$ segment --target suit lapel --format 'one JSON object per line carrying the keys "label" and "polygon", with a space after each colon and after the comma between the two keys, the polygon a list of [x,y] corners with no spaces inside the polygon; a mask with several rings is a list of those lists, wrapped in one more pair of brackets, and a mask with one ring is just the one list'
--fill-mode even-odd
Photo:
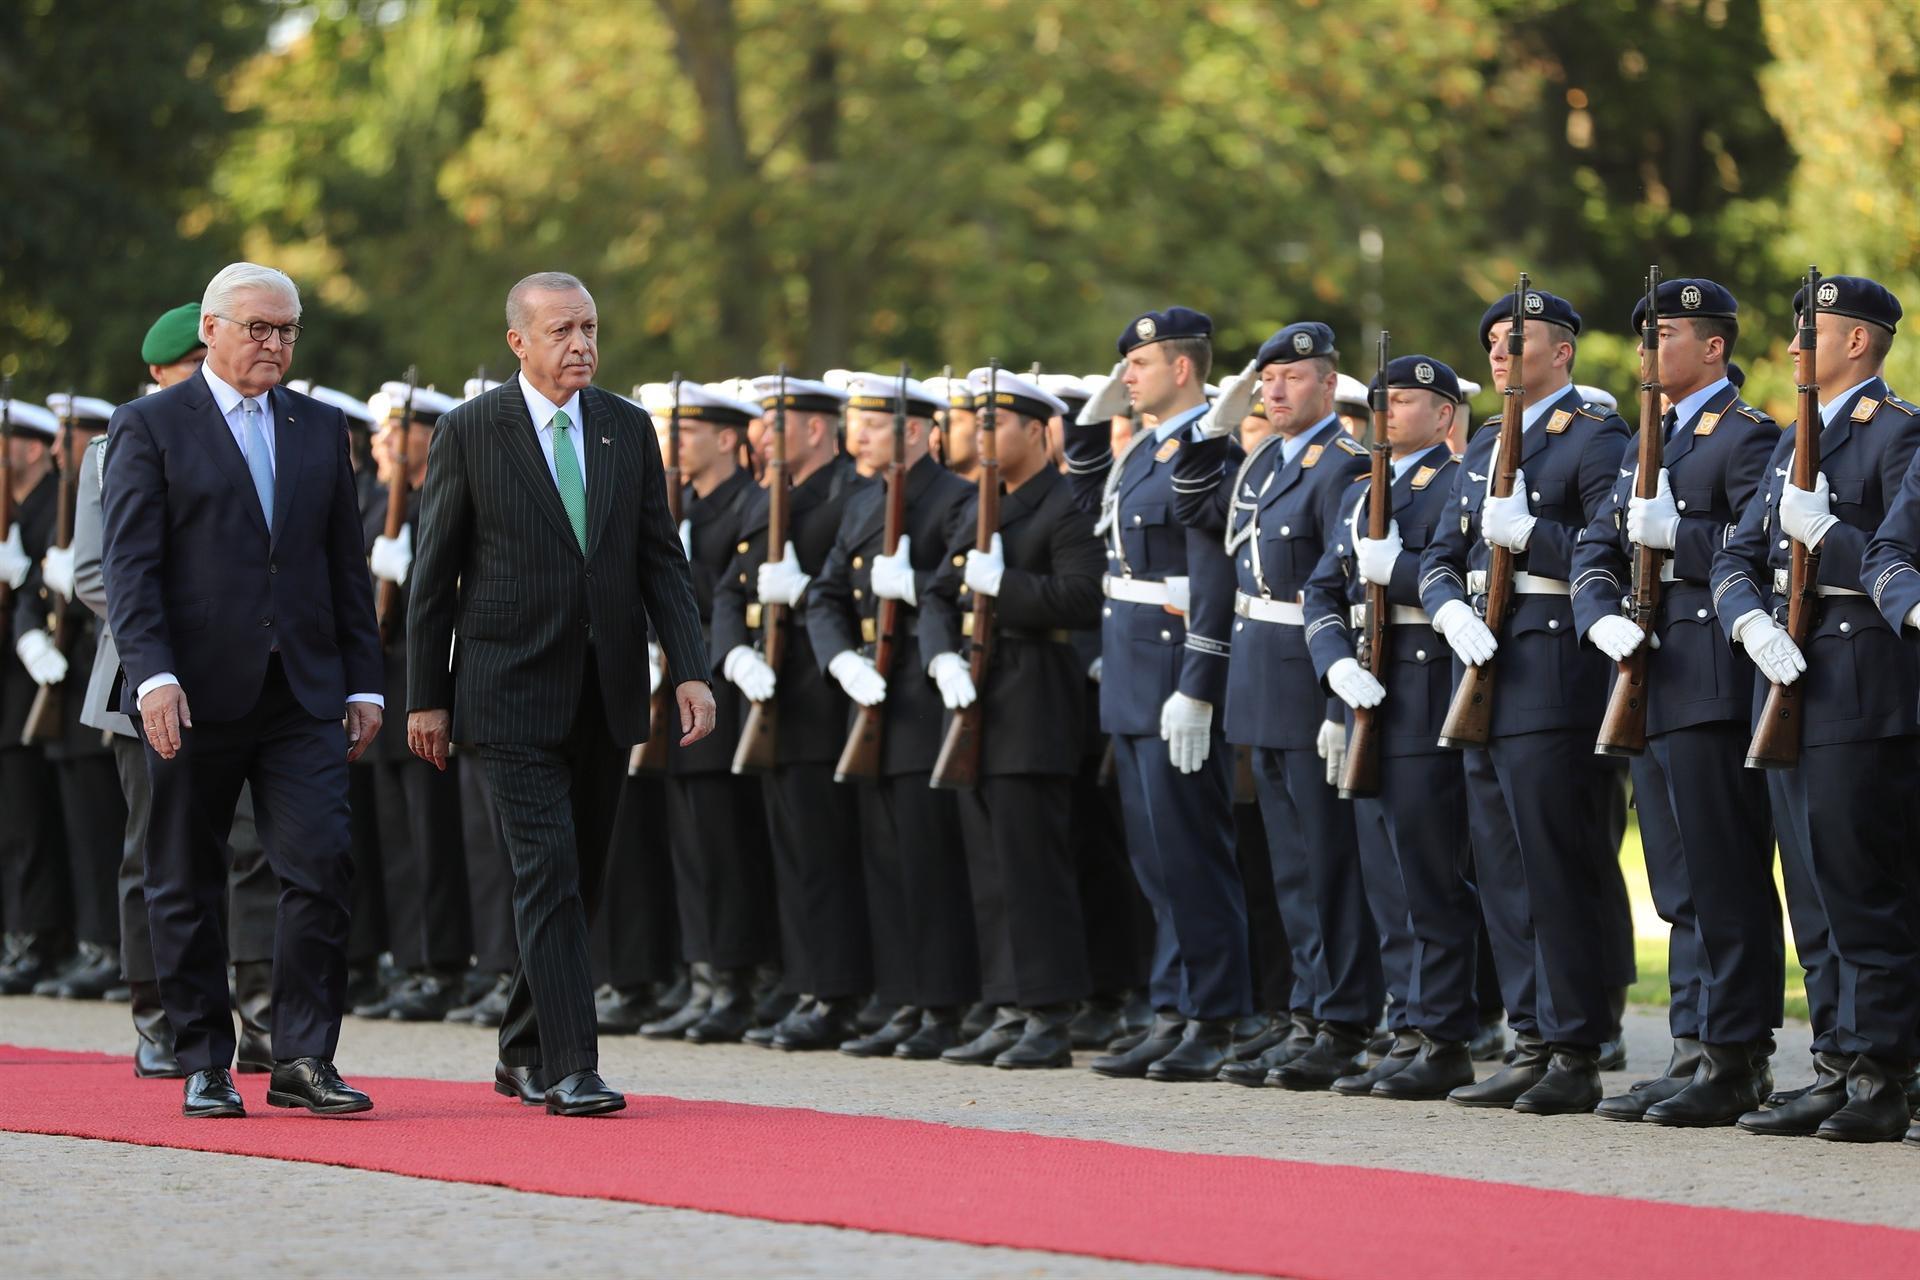
{"label": "suit lapel", "polygon": [[1282,462],[1282,453],[1276,452],[1273,459],[1276,470],[1273,480],[1257,498],[1263,508],[1271,505],[1300,481],[1304,473],[1304,461],[1316,447],[1325,452],[1342,428],[1337,418],[1331,423],[1325,424],[1310,434],[1305,445],[1290,461]]}
{"label": "suit lapel", "polygon": [[215,464],[227,478],[262,536],[270,536],[270,531],[242,451],[234,439],[204,377],[196,377],[187,399],[195,412],[192,420],[196,436]]}
{"label": "suit lapel", "polygon": [[533,497],[535,504],[577,553],[579,546],[560,500],[553,476],[549,471],[517,378],[500,387],[493,420],[494,429],[510,465]]}
{"label": "suit lapel", "polygon": [[601,400],[599,389],[590,387],[581,394],[583,448],[587,455],[587,551],[589,559],[597,547],[613,505],[613,496],[619,485],[617,469],[621,452],[618,430],[618,416]]}
{"label": "suit lapel", "polygon": [[1578,411],[1583,402],[1576,388],[1570,387],[1538,420],[1530,436],[1523,433],[1523,442],[1521,460],[1522,467],[1537,454],[1545,448],[1551,437],[1548,427],[1552,422],[1555,414],[1563,412],[1571,414]]}
{"label": "suit lapel", "polygon": [[296,421],[289,396],[270,392],[266,400],[268,410],[271,414],[274,434],[274,493],[275,497],[271,536],[275,545],[285,525],[305,459],[304,441],[309,430]]}
{"label": "suit lapel", "polygon": [[1870,380],[1856,394],[1851,396],[1842,404],[1831,425],[1823,427],[1820,439],[1820,457],[1824,459],[1845,444],[1850,438],[1853,427],[1852,414],[1856,405],[1864,398],[1884,399],[1887,394],[1886,384],[1877,377]]}
{"label": "suit lapel", "polygon": [[1713,395],[1692,418],[1677,431],[1674,439],[1668,443],[1663,458],[1663,465],[1670,467],[1689,453],[1696,442],[1695,431],[1702,419],[1709,413],[1717,415],[1725,412],[1738,396],[1738,390],[1730,385]]}

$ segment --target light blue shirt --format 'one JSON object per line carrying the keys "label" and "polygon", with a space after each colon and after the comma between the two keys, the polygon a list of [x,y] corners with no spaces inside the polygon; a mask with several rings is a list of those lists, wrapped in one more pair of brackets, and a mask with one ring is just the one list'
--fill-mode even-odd
{"label": "light blue shirt", "polygon": [[1859,391],[1873,380],[1873,375],[1848,388],[1837,396],[1821,403],[1820,410],[1824,426],[1831,426],[1840,409]]}
{"label": "light blue shirt", "polygon": [[1522,422],[1523,434],[1534,427],[1539,420],[1563,397],[1573,384],[1568,384],[1551,393],[1527,408],[1523,411]]}
{"label": "light blue shirt", "polygon": [[564,410],[570,424],[566,432],[573,446],[583,489],[586,481],[586,451],[581,421],[580,396],[576,390],[563,405],[556,405],[534,388],[522,373],[518,377],[518,383],[528,408],[550,475],[558,486],[552,425],[555,415]]}
{"label": "light blue shirt", "polygon": [[1163,443],[1175,434],[1197,424],[1209,407],[1203,403],[1162,421],[1154,428],[1154,438],[1157,443]]}
{"label": "light blue shirt", "polygon": [[1675,415],[1676,429],[1688,423],[1700,412],[1707,400],[1718,393],[1721,389],[1730,385],[1729,379],[1722,377],[1706,387],[1692,393],[1672,406]]}
{"label": "light blue shirt", "polygon": [[1310,439],[1318,434],[1328,423],[1336,421],[1338,414],[1331,413],[1310,428],[1289,437],[1281,437],[1282,467],[1291,464],[1308,446]]}
{"label": "light blue shirt", "polygon": [[1406,472],[1436,450],[1445,450],[1446,446],[1443,442],[1416,453],[1391,461],[1392,477],[1396,483]]}
{"label": "light blue shirt", "polygon": [[[209,363],[203,362],[200,370],[212,391],[216,404],[243,458],[248,458],[248,448],[246,440],[243,405],[248,398],[213,372]],[[260,415],[259,423],[266,446],[268,466],[274,470],[277,477],[272,409],[268,394],[250,398],[258,405]]]}

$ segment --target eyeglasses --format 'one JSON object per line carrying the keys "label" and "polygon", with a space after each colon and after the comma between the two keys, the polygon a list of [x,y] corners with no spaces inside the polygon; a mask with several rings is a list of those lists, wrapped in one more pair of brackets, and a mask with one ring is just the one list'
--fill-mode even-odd
{"label": "eyeglasses", "polygon": [[258,320],[245,322],[215,313],[215,318],[227,321],[245,329],[250,339],[256,343],[264,344],[270,335],[277,333],[284,345],[290,346],[297,342],[303,327],[296,323],[288,323],[277,325]]}

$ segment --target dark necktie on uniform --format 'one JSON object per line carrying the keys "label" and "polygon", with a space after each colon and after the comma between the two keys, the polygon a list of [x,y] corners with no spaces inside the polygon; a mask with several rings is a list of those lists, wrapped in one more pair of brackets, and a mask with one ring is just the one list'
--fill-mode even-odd
{"label": "dark necktie on uniform", "polygon": [[1677,429],[1678,424],[1677,411],[1672,408],[1668,408],[1663,415],[1662,420],[1664,439],[1670,442]]}
{"label": "dark necktie on uniform", "polygon": [[564,411],[557,411],[552,419],[553,449],[557,488],[570,525],[582,552],[586,551],[586,501],[577,454],[570,436],[570,419]]}

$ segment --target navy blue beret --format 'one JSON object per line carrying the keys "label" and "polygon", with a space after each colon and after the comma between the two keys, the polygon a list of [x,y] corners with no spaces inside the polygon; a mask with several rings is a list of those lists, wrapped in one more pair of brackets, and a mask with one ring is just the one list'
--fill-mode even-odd
{"label": "navy blue beret", "polygon": [[[1892,293],[1876,282],[1863,277],[1837,275],[1822,278],[1816,288],[1816,310],[1864,320],[1894,333],[1903,312],[1901,305]],[[1793,302],[1794,311],[1797,317],[1803,310],[1805,286],[1796,291]]]}
{"label": "navy blue beret", "polygon": [[1118,353],[1123,357],[1137,347],[1171,339],[1211,338],[1213,331],[1212,320],[1204,313],[1176,305],[1164,311],[1152,311],[1139,316],[1124,329],[1116,343]]}
{"label": "navy blue beret", "polygon": [[[1582,327],[1581,317],[1569,302],[1553,294],[1531,289],[1525,296],[1526,318],[1560,325],[1578,336]],[[1483,347],[1489,347],[1489,333],[1497,322],[1510,319],[1512,314],[1512,293],[1502,296],[1489,306],[1483,315],[1479,328],[1479,338]]]}
{"label": "navy blue beret", "polygon": [[1335,338],[1332,328],[1322,322],[1303,321],[1287,325],[1264,342],[1257,353],[1256,366],[1262,368],[1271,363],[1289,363],[1316,357],[1332,357],[1336,355]]}
{"label": "navy blue beret", "polygon": [[[1456,373],[1445,363],[1426,355],[1415,354],[1396,357],[1389,361],[1386,373],[1386,387],[1391,388],[1409,388],[1431,391],[1455,403],[1460,403],[1464,400]],[[1380,381],[1377,372],[1370,386],[1378,387]]]}
{"label": "navy blue beret", "polygon": [[[1726,319],[1737,319],[1737,301],[1728,290],[1713,281],[1701,278],[1677,278],[1663,281],[1657,289],[1656,300],[1659,314],[1664,317],[1692,317]],[[1641,328],[1646,308],[1644,293],[1636,303],[1631,314],[1630,327],[1637,332]]]}

